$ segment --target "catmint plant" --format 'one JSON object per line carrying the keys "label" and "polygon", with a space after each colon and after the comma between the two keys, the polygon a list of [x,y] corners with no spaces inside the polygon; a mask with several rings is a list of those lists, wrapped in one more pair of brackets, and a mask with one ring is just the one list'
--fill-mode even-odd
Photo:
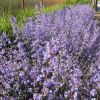
{"label": "catmint plant", "polygon": [[[23,25],[22,30],[19,29],[16,17],[11,17],[10,20],[12,25],[13,31],[12,37],[9,37],[6,33],[0,34],[0,100],[90,100],[95,99],[95,100],[100,98],[99,94],[100,90],[100,25],[99,27],[96,20],[94,17],[94,12],[92,8],[87,5],[78,5],[74,6],[46,14],[43,12],[39,15],[38,13],[35,18],[31,17],[25,21]],[[37,5],[35,9],[38,9]]]}

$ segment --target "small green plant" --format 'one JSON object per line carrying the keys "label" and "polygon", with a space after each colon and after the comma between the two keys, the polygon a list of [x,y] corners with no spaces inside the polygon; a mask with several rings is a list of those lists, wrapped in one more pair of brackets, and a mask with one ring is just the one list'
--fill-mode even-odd
{"label": "small green plant", "polygon": [[11,24],[9,19],[10,17],[10,15],[6,15],[8,16],[4,16],[0,17],[0,29],[2,32],[6,32],[9,36],[10,34],[11,36],[12,30]]}

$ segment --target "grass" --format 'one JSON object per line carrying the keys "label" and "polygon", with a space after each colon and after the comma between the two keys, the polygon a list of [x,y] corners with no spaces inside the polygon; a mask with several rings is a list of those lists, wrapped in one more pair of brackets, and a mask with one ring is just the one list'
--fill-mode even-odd
{"label": "grass", "polygon": [[65,0],[65,4],[67,5],[71,5],[82,4],[91,4],[91,0]]}
{"label": "grass", "polygon": [[12,32],[12,28],[9,20],[10,16],[11,15],[6,15],[8,16],[4,16],[0,17],[0,31],[8,33],[10,35]]}
{"label": "grass", "polygon": [[63,8],[65,5],[66,4],[59,4],[55,6],[47,7],[45,8],[44,11],[46,13],[53,11],[56,11]]}
{"label": "grass", "polygon": [[[1,16],[0,19],[0,29],[2,32],[6,32],[7,34],[11,35],[12,31],[12,27],[10,21],[10,17],[14,15],[11,14],[7,14],[9,15]],[[28,10],[30,9],[26,9],[22,11],[22,10],[19,11],[15,17],[16,17],[18,22],[18,26],[21,26],[22,22],[23,24],[24,18],[32,17],[30,16],[35,16],[34,11],[33,9]]]}

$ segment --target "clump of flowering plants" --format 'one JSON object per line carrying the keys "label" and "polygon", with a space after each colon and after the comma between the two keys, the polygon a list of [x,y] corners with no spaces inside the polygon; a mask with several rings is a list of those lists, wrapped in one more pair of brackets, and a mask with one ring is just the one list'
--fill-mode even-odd
{"label": "clump of flowering plants", "polygon": [[35,19],[31,18],[27,21],[23,27],[23,29],[21,32],[18,28],[16,18],[12,17],[10,18],[13,28],[13,34],[12,38],[8,37],[5,33],[0,35],[0,100],[85,100],[100,99],[100,28],[97,23],[94,17],[94,12],[89,6],[85,5],[78,5],[71,8],[64,8],[64,9],[46,14],[42,13],[41,15],[37,15]]}

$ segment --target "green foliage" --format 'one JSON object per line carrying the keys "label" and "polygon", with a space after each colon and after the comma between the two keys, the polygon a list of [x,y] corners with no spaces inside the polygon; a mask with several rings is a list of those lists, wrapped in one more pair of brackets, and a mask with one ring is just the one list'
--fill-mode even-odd
{"label": "green foliage", "polygon": [[77,2],[77,0],[65,0],[65,4],[68,5],[76,4]]}
{"label": "green foliage", "polygon": [[0,17],[0,29],[2,32],[6,32],[9,36],[10,34],[11,36],[12,30],[11,24],[9,19],[10,17],[10,15],[6,15],[8,16],[4,16]]}
{"label": "green foliage", "polygon": [[66,4],[57,4],[59,5],[54,6],[56,5],[50,7],[46,7],[44,10],[45,13],[47,13],[51,11],[56,11],[63,8],[65,5]]}
{"label": "green foliage", "polygon": [[91,0],[65,0],[65,4],[67,5],[71,5],[82,4],[90,4],[91,2]]}
{"label": "green foliage", "polygon": [[[9,35],[13,34],[12,33],[12,27],[10,21],[10,17],[13,16],[13,15],[9,13],[8,15],[4,15],[0,17],[0,30],[7,33]],[[16,17],[18,22],[18,27],[19,25],[21,29],[21,24],[25,21],[23,20],[29,17],[34,16],[35,16],[34,11],[34,9],[24,9],[26,10],[21,10],[18,12],[17,13],[15,17]]]}
{"label": "green foliage", "polygon": [[35,15],[35,10],[33,9],[26,9],[24,10],[20,10],[16,16],[18,22],[18,26],[22,27],[21,26],[22,24],[25,20],[26,19],[29,17],[34,17]]}

